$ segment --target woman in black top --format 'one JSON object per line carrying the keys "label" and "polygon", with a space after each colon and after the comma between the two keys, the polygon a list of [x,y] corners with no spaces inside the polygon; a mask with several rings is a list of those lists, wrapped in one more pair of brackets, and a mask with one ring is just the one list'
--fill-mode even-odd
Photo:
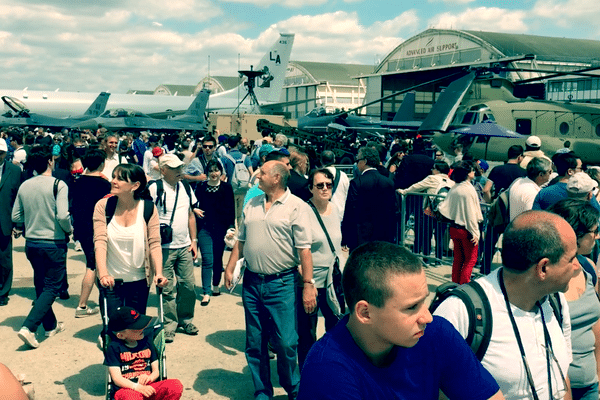
{"label": "woman in black top", "polygon": [[211,290],[211,273],[212,275],[212,295],[220,295],[219,286],[223,268],[222,259],[225,245],[224,238],[228,229],[234,227],[235,217],[234,199],[232,186],[228,183],[220,180],[223,173],[223,166],[216,160],[212,160],[207,163],[206,169],[208,180],[200,183],[195,190],[199,210],[194,210],[199,218],[197,218],[199,248],[202,255],[202,277],[203,297],[200,304],[204,306],[209,305]]}

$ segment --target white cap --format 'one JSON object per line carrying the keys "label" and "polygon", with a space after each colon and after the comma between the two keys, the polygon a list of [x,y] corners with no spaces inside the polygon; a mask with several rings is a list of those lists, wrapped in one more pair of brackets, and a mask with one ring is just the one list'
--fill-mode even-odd
{"label": "white cap", "polygon": [[161,157],[160,156],[159,163],[160,167],[167,166],[171,168],[177,168],[185,164],[179,158],[179,157],[174,154],[166,154]]}
{"label": "white cap", "polygon": [[526,141],[526,146],[534,148],[540,148],[541,146],[541,141],[539,137],[535,136],[530,136]]}
{"label": "white cap", "polygon": [[8,147],[5,139],[1,138],[0,139],[0,151],[5,152],[9,151],[8,150]]}
{"label": "white cap", "polygon": [[573,194],[587,194],[591,192],[595,188],[598,186],[597,182],[590,177],[587,173],[581,172],[577,172],[567,180],[567,191]]}

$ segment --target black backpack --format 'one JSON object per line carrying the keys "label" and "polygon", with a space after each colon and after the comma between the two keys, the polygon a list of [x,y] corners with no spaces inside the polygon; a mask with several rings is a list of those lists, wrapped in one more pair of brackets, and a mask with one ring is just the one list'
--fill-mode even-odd
{"label": "black backpack", "polygon": [[[437,287],[435,295],[429,309],[432,314],[445,299],[451,296],[456,296],[460,298],[466,307],[469,319],[469,323],[468,334],[465,340],[480,361],[482,360],[488,348],[491,337],[493,325],[493,317],[489,300],[482,287],[476,281],[472,281],[466,284],[460,285],[453,282],[447,282]],[[561,328],[563,320],[562,307],[558,292],[548,296],[549,302]]]}
{"label": "black backpack", "polygon": [[[117,196],[112,196],[107,199],[105,210],[106,222],[108,226],[115,212],[117,203]],[[146,200],[142,200],[144,203],[144,219],[147,225],[154,211],[154,205],[152,201]]]}

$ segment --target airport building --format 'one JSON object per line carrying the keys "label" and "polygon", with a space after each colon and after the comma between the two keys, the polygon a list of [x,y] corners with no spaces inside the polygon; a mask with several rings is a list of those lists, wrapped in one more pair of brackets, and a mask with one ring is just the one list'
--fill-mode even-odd
{"label": "airport building", "polygon": [[[366,77],[367,94],[364,101],[369,102],[408,88],[431,81],[436,81],[416,89],[416,118],[424,118],[443,89],[452,81],[462,74],[466,74],[465,67],[507,67],[516,70],[511,72],[500,69],[492,71],[514,82],[535,78],[553,72],[571,71],[600,66],[600,41],[547,37],[518,34],[440,29],[429,29],[403,42],[385,57],[372,74]],[[515,95],[522,97],[530,96],[539,98],[558,99],[557,94],[573,93],[573,87],[592,90],[593,86],[597,90],[600,85],[597,78],[577,78],[575,85],[569,82],[573,77],[568,79],[564,77],[558,80],[528,85],[519,85]],[[393,115],[402,103],[403,94],[367,107],[367,114],[387,119]],[[579,83],[580,79],[585,79],[591,82]],[[596,99],[600,98],[600,92],[595,92]]]}

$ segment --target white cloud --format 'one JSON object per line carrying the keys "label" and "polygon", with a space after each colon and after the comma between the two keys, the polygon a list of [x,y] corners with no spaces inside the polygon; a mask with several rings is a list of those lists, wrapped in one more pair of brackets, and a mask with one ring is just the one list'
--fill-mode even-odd
{"label": "white cloud", "polygon": [[598,26],[597,22],[600,17],[600,2],[596,0],[538,0],[535,5],[532,11],[534,15],[552,20],[552,23],[564,28],[571,28],[576,27],[580,36],[585,36],[588,31],[593,31],[594,36],[598,36]]}
{"label": "white cloud", "polygon": [[441,29],[465,29],[489,31],[512,32],[526,32],[528,27],[524,20],[527,18],[527,12],[520,10],[510,10],[493,7],[481,7],[477,8],[469,8],[462,12],[457,14],[446,12],[435,16],[428,21],[428,26]]}

